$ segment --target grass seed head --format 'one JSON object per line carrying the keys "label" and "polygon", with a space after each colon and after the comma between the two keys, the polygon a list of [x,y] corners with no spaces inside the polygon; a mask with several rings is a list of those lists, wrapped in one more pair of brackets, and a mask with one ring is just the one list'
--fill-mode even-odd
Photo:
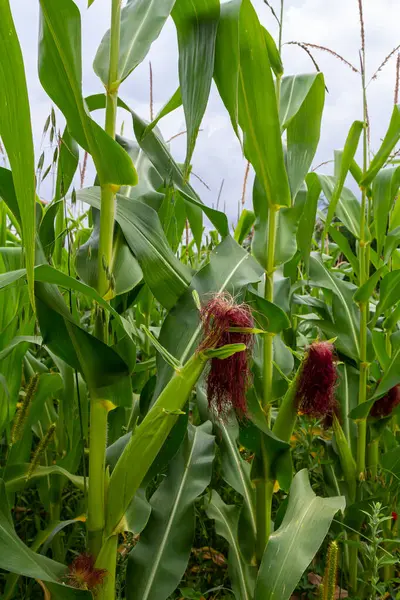
{"label": "grass seed head", "polygon": [[31,403],[36,393],[38,387],[39,381],[39,376],[36,372],[30,380],[25,392],[25,396],[19,407],[14,420],[13,426],[11,432],[11,443],[13,444],[21,439],[25,423],[28,416],[29,411]]}
{"label": "grass seed head", "polygon": [[26,477],[27,481],[31,478],[39,463],[41,457],[44,453],[51,442],[54,436],[56,428],[56,423],[52,423],[43,438],[40,441],[36,448],[31,461],[29,467]]}

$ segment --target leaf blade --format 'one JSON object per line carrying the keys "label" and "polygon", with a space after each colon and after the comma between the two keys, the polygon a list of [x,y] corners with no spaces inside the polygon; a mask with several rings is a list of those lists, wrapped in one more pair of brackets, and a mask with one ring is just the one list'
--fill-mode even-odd
{"label": "leaf blade", "polygon": [[289,504],[283,521],[279,529],[275,532],[271,536],[263,556],[256,585],[254,600],[288,600],[296,586],[302,574],[319,548],[329,529],[330,524],[337,511],[344,510],[345,504],[344,497],[324,498],[317,497],[312,490],[308,480],[308,472],[304,469],[296,474],[291,487],[289,498]]}
{"label": "leaf blade", "polygon": [[0,132],[8,157],[11,166],[16,198],[22,226],[23,240],[25,248],[29,295],[33,308],[35,308],[33,271],[35,258],[35,174],[34,153],[29,102],[22,54],[11,12],[9,1],[7,0],[0,4],[0,53],[3,58],[0,62],[0,79],[2,83],[0,87]]}

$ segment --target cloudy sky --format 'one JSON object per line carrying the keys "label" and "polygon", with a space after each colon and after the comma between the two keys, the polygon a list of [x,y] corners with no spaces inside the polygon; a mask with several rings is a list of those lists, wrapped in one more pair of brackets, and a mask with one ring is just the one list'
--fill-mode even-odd
{"label": "cloudy sky", "polygon": [[[193,183],[204,201],[210,205],[215,203],[222,180],[224,184],[220,206],[225,204],[231,222],[236,220],[238,203],[241,198],[245,164],[238,142],[233,134],[228,116],[214,86],[213,88],[193,158],[193,170],[207,185],[209,189],[194,178]],[[330,47],[358,67],[360,42],[358,0],[285,0],[283,42],[302,41]],[[314,165],[332,159],[334,149],[342,148],[351,123],[356,119],[362,119],[362,103],[359,76],[327,53],[315,51],[314,55],[325,76],[329,93],[326,100],[321,139]],[[120,96],[144,118],[149,118],[149,59],[152,63],[154,86],[154,108],[156,113],[176,89],[178,82],[178,59],[176,33],[173,23],[170,19],[145,60],[121,87]],[[36,148],[39,157],[41,134],[51,104],[41,87],[37,73],[38,0],[11,0],[11,5],[25,60]],[[396,0],[364,0],[367,53],[367,81],[384,59],[400,42],[400,2]],[[81,9],[83,38],[83,86],[85,95],[101,92],[102,86],[92,69],[92,62],[101,39],[108,26],[111,0],[97,0],[88,11],[86,0],[75,0]],[[393,104],[395,80],[396,54],[368,88],[372,149],[376,150],[388,124]],[[286,44],[283,48],[283,60],[286,74],[313,72],[313,64],[301,48]],[[160,122],[165,140],[185,129],[183,110],[178,110]],[[275,35],[277,30],[275,21],[267,5],[261,0],[253,0],[262,23]],[[171,151],[177,161],[183,161],[185,153],[185,137],[181,136],[171,141]],[[246,193],[246,206],[251,207],[251,184]],[[320,168],[321,172],[330,173],[331,165]],[[279,0],[269,0],[277,11]],[[128,135],[130,125],[127,119],[124,134]],[[119,118],[120,125],[125,116],[122,112]]]}

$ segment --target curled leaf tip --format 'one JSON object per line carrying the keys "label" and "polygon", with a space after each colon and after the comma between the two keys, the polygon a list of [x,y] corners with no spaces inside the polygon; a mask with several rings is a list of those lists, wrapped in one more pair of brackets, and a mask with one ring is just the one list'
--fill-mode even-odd
{"label": "curled leaf tip", "polygon": [[[250,308],[245,304],[237,304],[228,293],[214,295],[201,309],[200,316],[203,326],[204,337],[198,351],[205,351],[235,344],[243,344],[243,350],[229,355],[225,358],[212,357],[207,379],[207,391],[209,407],[223,418],[233,409],[239,418],[245,417],[247,413],[246,392],[251,379],[249,360],[251,350],[253,343],[253,336],[250,331],[254,328],[254,323]],[[231,330],[238,327],[241,331]]]}

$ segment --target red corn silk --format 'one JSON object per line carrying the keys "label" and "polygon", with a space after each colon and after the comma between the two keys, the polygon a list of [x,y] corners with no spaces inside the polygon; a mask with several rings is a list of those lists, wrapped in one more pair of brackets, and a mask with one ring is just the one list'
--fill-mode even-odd
{"label": "red corn silk", "polygon": [[78,555],[69,566],[69,572],[67,576],[67,581],[70,586],[78,589],[87,590],[94,590],[103,583],[103,581],[107,573],[107,569],[101,569],[95,568],[95,557],[89,554],[85,553]]}
{"label": "red corn silk", "polygon": [[327,427],[331,425],[334,414],[339,415],[339,408],[335,396],[335,388],[337,381],[337,372],[334,359],[334,353],[332,344],[325,342],[314,342],[308,349],[306,357],[304,360],[296,395],[297,408],[299,412],[312,418],[323,419],[324,425]]}
{"label": "red corn silk", "polygon": [[370,411],[370,416],[376,418],[381,418],[389,416],[392,412],[400,403],[400,385],[396,385],[388,391],[386,395],[376,401],[372,407]]}
{"label": "red corn silk", "polygon": [[398,516],[397,512],[393,511],[391,514],[392,518],[393,521],[397,521],[398,520]]}
{"label": "red corn silk", "polygon": [[245,304],[236,304],[231,296],[227,294],[217,294],[201,309],[200,316],[203,326],[204,335],[203,340],[199,347],[199,351],[221,347],[225,345],[242,343],[246,345],[247,351],[238,352],[225,359],[212,358],[207,378],[207,391],[209,407],[213,409],[222,417],[227,416],[232,407],[239,418],[245,417],[247,412],[246,392],[251,380],[251,375],[249,365],[249,357],[254,337],[249,333],[228,331],[231,327],[254,328],[254,323],[250,308]]}

